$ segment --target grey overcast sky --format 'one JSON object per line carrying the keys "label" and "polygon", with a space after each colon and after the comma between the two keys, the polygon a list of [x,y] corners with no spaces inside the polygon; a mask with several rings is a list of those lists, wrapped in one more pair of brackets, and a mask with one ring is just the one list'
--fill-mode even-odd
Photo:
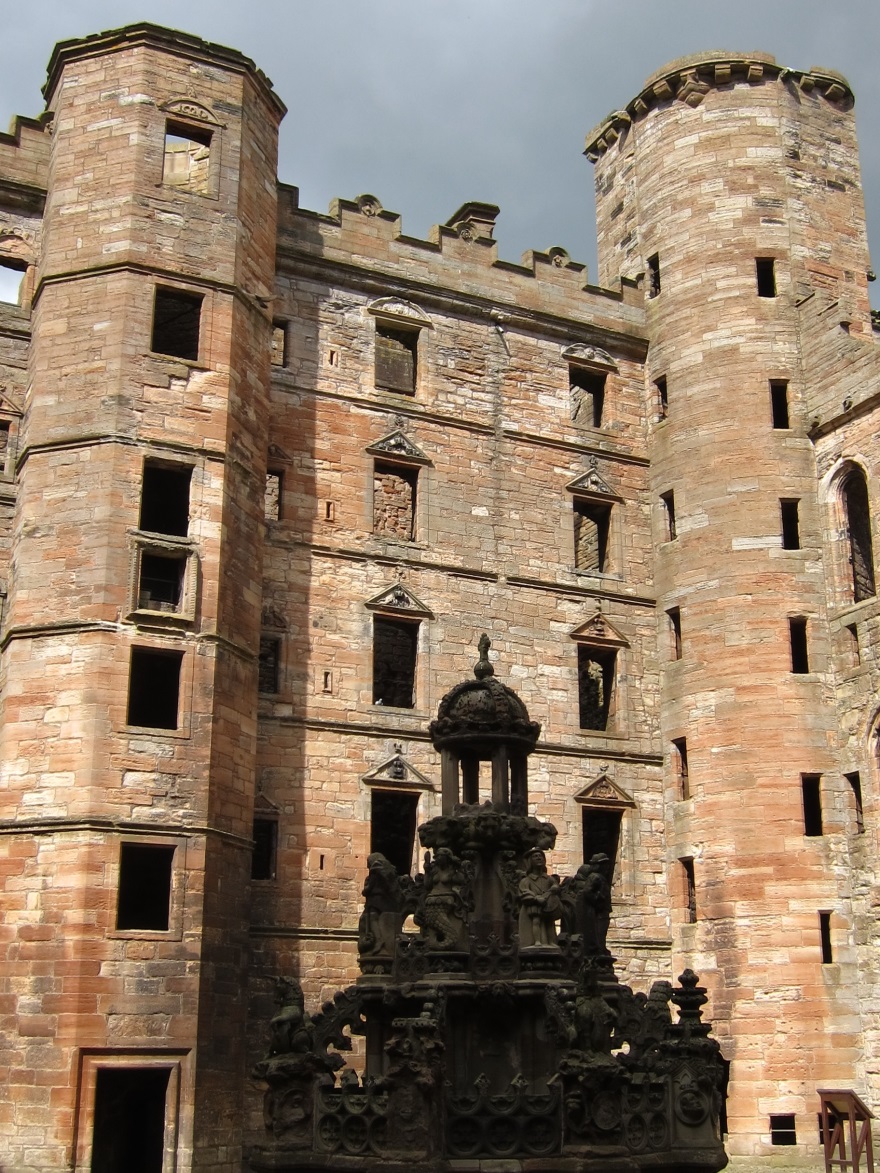
{"label": "grey overcast sky", "polygon": [[23,5],[0,0],[6,15],[0,59],[0,126],[16,113],[38,114],[46,64],[55,42],[142,20],[176,27],[243,51],[270,76],[289,110],[281,131],[280,179],[300,186],[301,205],[325,212],[332,197],[372,192],[385,207],[401,214],[405,233],[424,237],[432,223],[444,222],[466,199],[484,200],[501,206],[496,234],[502,258],[517,261],[524,250],[561,245],[596,274],[591,165],[581,156],[586,133],[609,112],[633,98],[648,75],[673,58],[707,49],[763,50],[796,70],[822,64],[845,74],[855,91],[863,178],[875,267],[880,261],[880,0],[248,0],[35,0]]}

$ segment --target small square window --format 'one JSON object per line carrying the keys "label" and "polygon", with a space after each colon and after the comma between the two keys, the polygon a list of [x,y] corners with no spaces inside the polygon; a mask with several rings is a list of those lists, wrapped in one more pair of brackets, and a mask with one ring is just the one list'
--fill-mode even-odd
{"label": "small square window", "polygon": [[155,290],[151,350],[155,353],[195,362],[199,357],[200,324],[203,295],[158,286]]}
{"label": "small square window", "polygon": [[186,556],[167,556],[163,554],[142,552],[140,560],[140,574],[138,592],[138,609],[178,613],[181,609],[186,561]]}
{"label": "small square window", "polygon": [[792,1146],[797,1144],[795,1114],[775,1114],[770,1116],[770,1129],[771,1145]]}
{"label": "small square window", "polygon": [[599,428],[602,423],[605,396],[606,374],[569,365],[570,409],[572,422]]}
{"label": "small square window", "polygon": [[184,465],[165,465],[145,460],[143,473],[139,521],[139,529],[153,533],[177,537],[187,537],[189,528],[190,488],[193,467]]}
{"label": "small square window", "polygon": [[169,120],[166,125],[163,166],[163,184],[197,194],[206,195],[210,192],[211,133],[208,129],[189,125]]}
{"label": "small square window", "polygon": [[775,272],[775,260],[771,258],[756,258],[756,281],[758,296],[764,298],[775,298],[777,294]]}
{"label": "small square window", "polygon": [[134,646],[131,650],[127,720],[128,725],[162,729],[176,729],[178,725],[178,714],[180,687],[180,678],[183,653]]}
{"label": "small square window", "polygon": [[123,930],[168,931],[169,926],[172,879],[172,865],[175,850],[174,846],[123,842],[120,847],[116,929]]}
{"label": "small square window", "polygon": [[377,320],[376,324],[375,387],[413,396],[416,389],[418,345],[419,331],[396,327]]}

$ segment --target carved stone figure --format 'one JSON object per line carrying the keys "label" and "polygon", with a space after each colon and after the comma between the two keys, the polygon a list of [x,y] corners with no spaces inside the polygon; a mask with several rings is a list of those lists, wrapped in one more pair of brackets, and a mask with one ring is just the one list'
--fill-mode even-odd
{"label": "carved stone figure", "polygon": [[305,1012],[303,992],[298,980],[281,978],[277,983],[281,1007],[270,1023],[271,1037],[270,1056],[293,1054],[304,1054],[312,1050],[314,1030],[310,1018]]}
{"label": "carved stone figure", "polygon": [[425,883],[425,894],[421,909],[415,916],[416,921],[427,933],[430,945],[435,948],[449,950],[463,947],[466,943],[464,919],[465,905],[463,890],[466,879],[461,862],[448,847],[438,847],[426,872]]}
{"label": "carved stone figure", "polygon": [[519,933],[520,947],[556,945],[556,921],[561,917],[562,907],[559,897],[559,882],[547,874],[545,854],[539,850],[534,850],[527,856],[527,870],[519,884]]}
{"label": "carved stone figure", "polygon": [[381,853],[372,853],[367,860],[368,871],[363,890],[365,905],[358,924],[358,948],[361,956],[393,956],[397,935],[403,924],[403,891],[396,869]]}

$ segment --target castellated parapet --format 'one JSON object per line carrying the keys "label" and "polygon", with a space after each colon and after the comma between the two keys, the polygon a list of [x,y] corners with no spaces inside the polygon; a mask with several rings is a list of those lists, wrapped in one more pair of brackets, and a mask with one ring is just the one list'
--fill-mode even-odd
{"label": "castellated parapet", "polygon": [[699,973],[728,1070],[727,1143],[733,1169],[817,1166],[817,1087],[846,1087],[879,1102],[876,940],[878,610],[876,588],[877,357],[867,296],[869,267],[850,86],[830,70],[790,71],[765,54],[709,53],[671,63],[587,138],[597,182],[599,285],[560,247],[499,261],[492,204],[467,203],[419,241],[371,194],[309,212],[276,176],[277,126],[285,110],[267,80],[245,56],[184,34],[140,24],[57,47],[50,65],[46,113],[0,134],[0,267],[22,277],[18,297],[0,305],[0,508],[2,771],[0,1032],[8,1093],[0,1109],[6,1170],[108,1169],[137,1150],[154,1170],[242,1170],[266,1139],[259,1089],[247,1074],[266,1054],[277,978],[297,979],[311,1007],[354,979],[366,858],[379,854],[421,883],[416,828],[444,813],[442,770],[426,729],[441,699],[467,672],[476,633],[489,629],[506,678],[542,731],[530,760],[529,812],[557,828],[548,871],[571,876],[597,851],[612,859],[615,919],[608,942],[622,980],[641,993],[690,967]]}

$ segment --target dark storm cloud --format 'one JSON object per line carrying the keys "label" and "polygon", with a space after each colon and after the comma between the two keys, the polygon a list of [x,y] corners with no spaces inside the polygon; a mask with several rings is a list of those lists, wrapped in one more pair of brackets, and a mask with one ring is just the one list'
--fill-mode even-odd
{"label": "dark storm cloud", "polygon": [[300,185],[302,204],[324,211],[332,198],[371,191],[389,208],[402,214],[406,232],[424,236],[432,223],[444,221],[468,198],[501,204],[498,235],[503,256],[517,260],[522,250],[560,244],[595,269],[591,166],[581,157],[585,133],[605,115],[633,98],[648,75],[673,58],[711,48],[766,51],[793,69],[820,64],[844,73],[855,88],[870,239],[880,242],[880,87],[875,62],[880,36],[880,2],[871,0],[738,0],[737,5],[710,0],[391,0],[291,0],[285,3],[222,3],[106,0],[38,2],[6,20],[0,74],[0,119],[41,109],[39,90],[53,42],[142,19],[174,26],[243,50],[269,74],[290,110],[282,129],[281,178]]}

